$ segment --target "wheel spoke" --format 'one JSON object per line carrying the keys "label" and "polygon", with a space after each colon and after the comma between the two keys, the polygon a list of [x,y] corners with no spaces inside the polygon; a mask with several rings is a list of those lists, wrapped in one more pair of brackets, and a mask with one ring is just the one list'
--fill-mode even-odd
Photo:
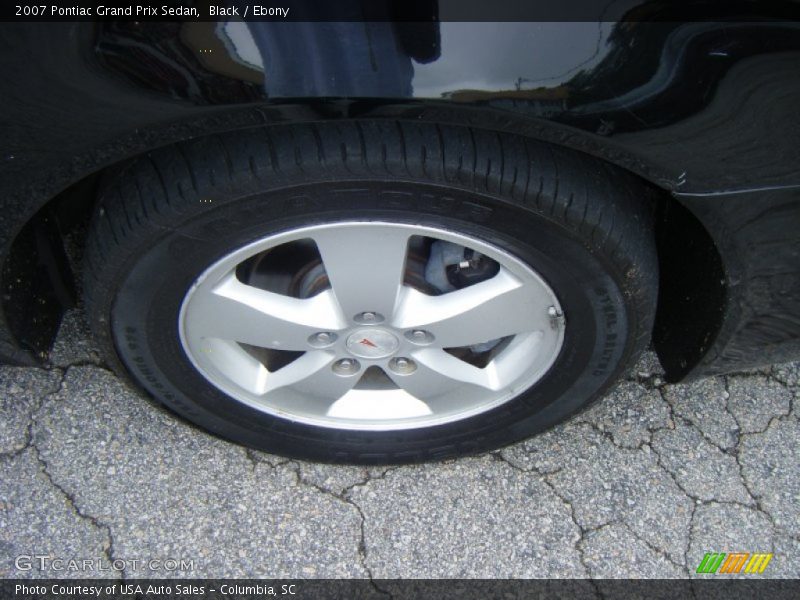
{"label": "wheel spoke", "polygon": [[433,401],[456,394],[458,400],[463,400],[465,395],[477,390],[484,392],[491,389],[492,383],[486,372],[455,357],[441,349],[427,348],[412,354],[412,358],[416,361],[417,369],[408,375],[398,375],[387,368],[387,373],[396,385],[418,399],[430,405]]}
{"label": "wheel spoke", "polygon": [[334,373],[331,366],[335,359],[334,354],[326,351],[309,351],[291,363],[272,373],[267,378],[267,385],[265,394],[285,387],[290,387],[301,394],[319,399],[324,399],[332,403],[343,395],[355,385],[359,379],[359,374],[345,377]]}
{"label": "wheel spoke", "polygon": [[536,331],[515,336],[508,346],[499,355],[489,362],[484,369],[489,379],[497,389],[505,384],[516,380],[531,368],[531,357],[536,356],[540,345],[545,336],[542,332]]}
{"label": "wheel spoke", "polygon": [[216,338],[236,341],[252,345],[277,349],[299,351],[306,350],[308,337],[317,331],[337,331],[345,326],[331,293],[326,291],[308,299],[298,299],[267,291],[243,284],[232,273],[211,289],[195,295],[185,317],[185,332],[196,338]]}
{"label": "wheel spoke", "polygon": [[304,412],[323,415],[327,413],[336,402],[351,390],[360,379],[360,374],[344,377],[333,373],[332,366],[335,359],[334,354],[324,351],[310,351],[288,365],[267,376],[266,386],[261,398],[274,408],[291,413]]}
{"label": "wheel spoke", "polygon": [[409,235],[406,229],[375,224],[367,227],[359,225],[316,231],[313,238],[317,245],[334,293],[344,314],[348,318],[366,311],[379,313],[389,319],[393,314],[403,280]]}
{"label": "wheel spoke", "polygon": [[407,287],[403,288],[394,324],[401,329],[423,329],[434,334],[437,347],[459,347],[481,343],[511,335],[538,330],[549,326],[549,317],[547,313],[549,302],[547,296],[535,286],[526,285],[507,270],[502,269],[495,277],[468,287],[439,296],[429,296]]}

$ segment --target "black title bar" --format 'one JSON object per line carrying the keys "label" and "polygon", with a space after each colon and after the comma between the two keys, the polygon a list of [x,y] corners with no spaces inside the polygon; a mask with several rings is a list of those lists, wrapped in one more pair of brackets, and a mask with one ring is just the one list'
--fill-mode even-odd
{"label": "black title bar", "polygon": [[258,599],[281,598],[285,600],[330,600],[384,599],[388,597],[399,599],[482,600],[528,598],[573,598],[577,600],[603,598],[650,599],[719,598],[729,600],[767,598],[771,600],[793,600],[800,597],[800,580],[768,580],[747,578],[727,579],[710,577],[690,580],[365,580],[221,580],[217,579],[149,580],[142,579],[121,581],[98,579],[0,580],[0,596],[5,600],[134,600],[142,599],[153,600],[179,599],[192,600]]}
{"label": "black title bar", "polygon": [[89,1],[83,0],[18,1],[0,4],[0,20],[8,22],[19,21],[85,21],[108,20],[159,21],[169,20],[188,21],[219,21],[232,20],[255,21],[385,21],[406,22],[453,21],[506,21],[635,21],[800,20],[800,0],[459,0],[232,0],[215,2],[207,0],[161,0],[138,2],[123,0]]}

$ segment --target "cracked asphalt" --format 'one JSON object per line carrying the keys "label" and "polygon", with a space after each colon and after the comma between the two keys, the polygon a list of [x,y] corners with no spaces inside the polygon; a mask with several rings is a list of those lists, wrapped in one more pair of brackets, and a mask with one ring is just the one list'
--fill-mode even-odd
{"label": "cracked asphalt", "polygon": [[[691,577],[705,552],[771,552],[775,555],[762,577],[800,578],[800,429],[797,409],[800,396],[800,362],[683,385],[664,384],[656,358],[649,352],[608,397],[567,423],[527,441],[483,456],[408,467],[368,468],[305,463],[253,451],[219,440],[176,418],[116,378],[98,359],[79,310],[68,313],[55,346],[50,369],[0,367],[0,577],[53,577],[478,578],[674,578]],[[15,558],[24,555],[116,561],[122,570],[71,572],[44,569],[16,570]],[[193,561],[192,570],[166,569],[166,559]]]}

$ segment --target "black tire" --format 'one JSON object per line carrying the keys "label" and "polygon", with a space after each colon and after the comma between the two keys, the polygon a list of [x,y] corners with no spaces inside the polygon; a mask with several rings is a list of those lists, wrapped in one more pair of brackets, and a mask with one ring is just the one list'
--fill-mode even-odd
{"label": "black tire", "polygon": [[[293,457],[336,462],[383,463],[423,461],[488,450],[521,439],[558,423],[600,396],[629,367],[649,341],[656,303],[658,274],[652,229],[652,208],[647,188],[627,173],[589,157],[532,140],[473,129],[389,121],[346,122],[265,127],[194,140],[154,151],[129,165],[104,192],[96,208],[87,247],[85,275],[86,304],[93,330],[109,361],[172,410],[216,434],[256,448]],[[311,426],[272,416],[237,402],[208,383],[191,364],[182,348],[176,326],[180,302],[199,273],[225,253],[272,232],[306,224],[358,218],[404,221],[447,228],[487,240],[531,265],[553,288],[568,318],[563,346],[552,369],[530,389],[491,411],[447,425],[395,431],[352,431]]]}

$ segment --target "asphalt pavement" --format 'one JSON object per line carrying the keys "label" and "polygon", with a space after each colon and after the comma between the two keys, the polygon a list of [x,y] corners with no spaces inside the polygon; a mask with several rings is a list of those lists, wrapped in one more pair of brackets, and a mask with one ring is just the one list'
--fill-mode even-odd
{"label": "asphalt pavement", "polygon": [[48,369],[0,367],[0,577],[56,577],[475,578],[642,578],[707,577],[694,572],[706,552],[774,553],[762,577],[800,577],[800,429],[797,409],[800,396],[800,362],[683,385],[665,385],[656,358],[649,352],[610,395],[571,421],[525,442],[481,456],[415,466],[367,468],[306,463],[249,450],[213,437],[177,418],[125,384],[101,363],[78,310],[67,313]]}

